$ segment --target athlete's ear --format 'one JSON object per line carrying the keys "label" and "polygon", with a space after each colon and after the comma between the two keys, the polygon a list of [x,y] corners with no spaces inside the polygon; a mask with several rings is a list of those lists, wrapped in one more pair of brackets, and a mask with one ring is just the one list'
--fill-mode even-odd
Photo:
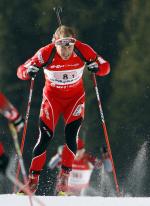
{"label": "athlete's ear", "polygon": [[55,35],[53,33],[52,42],[53,43],[54,43],[56,39],[55,40]]}

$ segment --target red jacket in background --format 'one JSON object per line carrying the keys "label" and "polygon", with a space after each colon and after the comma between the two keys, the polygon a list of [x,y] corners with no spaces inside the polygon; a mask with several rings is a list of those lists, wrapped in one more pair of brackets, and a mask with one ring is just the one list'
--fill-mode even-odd
{"label": "red jacket in background", "polygon": [[19,116],[19,114],[17,110],[10,102],[2,92],[0,92],[0,114],[1,114],[10,121],[15,121]]}

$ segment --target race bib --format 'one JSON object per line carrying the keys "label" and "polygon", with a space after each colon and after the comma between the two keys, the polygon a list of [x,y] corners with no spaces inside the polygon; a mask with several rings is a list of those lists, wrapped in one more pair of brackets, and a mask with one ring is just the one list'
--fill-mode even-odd
{"label": "race bib", "polygon": [[70,174],[68,182],[69,187],[70,186],[81,185],[85,185],[89,183],[92,172],[92,170],[75,170],[73,169]]}
{"label": "race bib", "polygon": [[45,68],[44,72],[46,76],[46,80],[47,79],[53,83],[57,85],[68,85],[73,84],[77,82],[81,79],[83,74],[84,66],[78,69],[72,70],[56,71],[50,71],[46,69]]}

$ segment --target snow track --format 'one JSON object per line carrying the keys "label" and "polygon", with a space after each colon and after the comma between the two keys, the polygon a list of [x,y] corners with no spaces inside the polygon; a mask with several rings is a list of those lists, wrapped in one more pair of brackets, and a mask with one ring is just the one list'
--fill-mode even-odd
{"label": "snow track", "polygon": [[[118,198],[112,197],[114,198],[96,197],[63,197],[45,196],[35,196],[43,202],[45,206],[144,206],[150,206],[150,198],[132,198],[130,197]],[[21,196],[13,194],[8,194],[10,195],[0,195],[0,206],[30,206],[29,202],[29,198],[26,196]],[[33,201],[33,206],[39,206],[39,204],[37,202]]]}

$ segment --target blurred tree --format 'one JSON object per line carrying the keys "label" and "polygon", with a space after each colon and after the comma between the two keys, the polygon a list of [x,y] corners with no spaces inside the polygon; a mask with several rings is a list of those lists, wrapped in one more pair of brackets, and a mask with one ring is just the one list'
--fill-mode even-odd
{"label": "blurred tree", "polygon": [[[24,61],[28,56],[32,55],[38,41],[38,34],[36,30],[36,13],[33,6],[32,1],[29,2],[25,0],[21,1],[15,0],[10,4],[9,0],[4,1],[2,0],[0,3],[0,39],[1,46],[0,51],[1,57],[0,62],[1,60],[0,75],[1,75],[0,88],[6,89],[11,91],[16,90],[20,90],[20,86],[19,81],[17,81],[16,73],[16,69],[18,65]],[[7,82],[11,81],[11,87],[8,86]],[[4,86],[7,84],[7,88]]]}
{"label": "blurred tree", "polygon": [[[113,88],[109,103],[109,109],[111,128],[111,132],[116,151],[118,154],[118,165],[124,165],[125,169],[127,166],[126,164],[127,160],[133,160],[135,153],[141,144],[146,140],[147,140],[150,132],[150,127],[149,123],[150,119],[149,112],[150,84],[149,70],[150,60],[148,56],[150,52],[150,46],[149,48],[150,40],[150,27],[148,26],[150,19],[149,10],[150,12],[150,2],[145,0],[142,1],[138,0],[131,0],[127,5],[126,10],[126,14],[124,18],[124,30],[120,34],[120,43],[122,47],[118,63],[113,73],[112,84],[112,88]],[[122,157],[124,157],[124,161],[122,163]]]}

